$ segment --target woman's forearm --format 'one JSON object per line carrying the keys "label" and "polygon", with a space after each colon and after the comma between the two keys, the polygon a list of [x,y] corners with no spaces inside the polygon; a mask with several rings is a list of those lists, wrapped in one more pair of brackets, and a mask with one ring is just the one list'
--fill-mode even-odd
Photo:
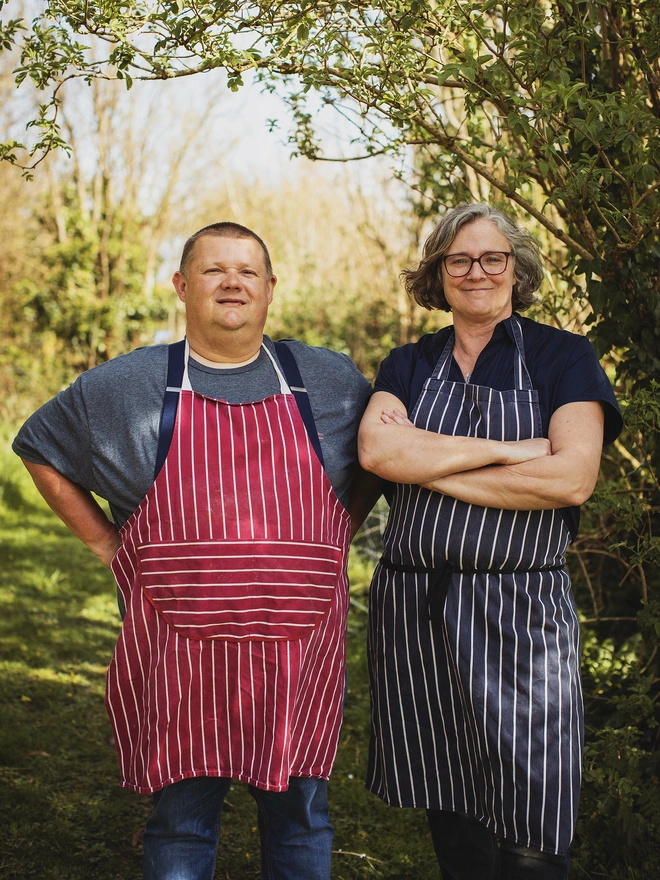
{"label": "woman's forearm", "polygon": [[573,471],[564,457],[555,455],[511,466],[497,467],[487,467],[445,476],[433,481],[423,482],[425,487],[463,501],[480,506],[514,510],[552,509],[582,504],[591,494],[593,487],[591,480],[584,480],[585,470]]}
{"label": "woman's forearm", "polygon": [[598,402],[587,401],[568,404],[556,411],[551,420],[549,431],[553,454],[514,465],[496,468],[488,467],[450,475],[422,483],[426,487],[466,502],[482,506],[516,510],[549,509],[580,505],[592,495],[598,475],[603,435],[603,408]]}
{"label": "woman's forearm", "polygon": [[[363,468],[387,480],[402,483],[421,483],[464,471],[510,461],[510,450],[505,443],[486,439],[458,437],[433,433],[417,428],[403,428],[387,424],[385,437],[379,432],[364,432],[359,445],[360,461]],[[542,454],[540,447],[532,453],[538,455]]]}
{"label": "woman's forearm", "polygon": [[496,464],[513,464],[549,454],[550,443],[542,438],[513,442],[441,434],[415,427],[399,407],[403,406],[395,397],[378,391],[373,397],[361,424],[358,439],[360,462],[364,469],[390,481],[409,484],[430,482],[448,475]]}

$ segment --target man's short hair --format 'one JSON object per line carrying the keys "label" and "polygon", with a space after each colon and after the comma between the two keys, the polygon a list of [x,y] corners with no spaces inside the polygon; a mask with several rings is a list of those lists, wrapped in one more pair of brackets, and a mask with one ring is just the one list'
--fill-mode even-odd
{"label": "man's short hair", "polygon": [[259,244],[263,252],[267,274],[269,279],[273,276],[272,264],[268,250],[265,243],[258,235],[248,228],[237,223],[226,221],[211,224],[202,228],[189,237],[184,246],[181,258],[179,271],[186,278],[190,267],[195,245],[198,239],[207,236],[212,236],[237,239],[253,239]]}

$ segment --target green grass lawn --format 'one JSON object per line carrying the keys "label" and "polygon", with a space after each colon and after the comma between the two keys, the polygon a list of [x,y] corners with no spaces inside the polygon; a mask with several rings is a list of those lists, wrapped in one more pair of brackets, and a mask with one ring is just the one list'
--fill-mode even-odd
{"label": "green grass lawn", "polygon": [[[111,731],[103,703],[104,677],[120,624],[111,576],[44,506],[19,463],[6,448],[0,454],[0,722],[0,877],[48,880],[135,880],[141,877],[141,831],[150,810],[150,799],[120,788]],[[368,744],[368,694],[365,655],[365,614],[358,605],[352,610],[349,637],[349,690],[339,755],[330,784],[331,811],[336,830],[332,877],[338,880],[357,878],[399,878],[403,880],[437,880],[439,875],[422,811],[389,809],[363,788]],[[223,812],[221,841],[216,872],[217,880],[245,880],[259,876],[259,844],[254,803],[243,785],[235,784]]]}

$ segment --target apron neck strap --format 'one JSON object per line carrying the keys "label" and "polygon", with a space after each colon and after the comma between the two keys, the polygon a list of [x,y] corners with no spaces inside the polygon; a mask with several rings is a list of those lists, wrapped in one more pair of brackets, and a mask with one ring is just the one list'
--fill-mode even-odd
{"label": "apron neck strap", "polygon": [[451,363],[455,341],[455,331],[452,327],[449,337],[440,357],[433,372],[432,379],[442,381],[448,381],[451,365]]}
{"label": "apron neck strap", "polygon": [[[516,389],[528,391],[533,389],[530,375],[526,364],[521,324],[519,318],[515,315],[510,318],[510,324],[516,347],[516,361],[514,365],[514,380]],[[432,379],[439,381],[448,381],[450,372],[455,340],[455,332],[453,328],[450,335],[433,372]]]}
{"label": "apron neck strap", "polygon": [[[184,390],[192,391],[188,370],[190,351],[189,343],[185,339],[168,346],[167,388],[165,392],[159,432],[159,439],[154,472],[154,481],[160,471],[167,457],[173,435],[180,392]],[[323,456],[320,443],[306,389],[304,387],[300,373],[292,353],[286,344],[281,342],[275,343],[277,355],[282,362],[284,372],[266,344],[262,342],[262,347],[272,364],[280,384],[280,393],[288,395],[293,394],[299,409],[309,437],[320,461],[323,466]]]}
{"label": "apron neck strap", "polygon": [[[188,367],[190,355],[190,347],[186,338],[185,343],[185,350],[183,372],[178,390],[193,391],[190,380]],[[280,386],[280,393],[290,395],[291,391],[275,359],[272,355],[262,340],[261,346],[271,361],[277,375]],[[168,376],[168,387],[171,384]]]}
{"label": "apron neck strap", "polygon": [[520,390],[531,391],[533,387],[530,375],[526,364],[521,322],[515,314],[510,320],[510,324],[516,345],[518,358],[515,368],[515,378],[516,388]]}
{"label": "apron neck strap", "polygon": [[[288,383],[277,360],[270,351],[268,347],[262,341],[262,347],[271,361],[279,380],[280,386],[280,393],[285,394],[292,394],[291,382],[290,375]],[[279,343],[274,343],[278,348],[278,355],[279,353]]]}
{"label": "apron neck strap", "polygon": [[319,436],[306,387],[304,385],[300,371],[292,351],[284,341],[274,342],[275,351],[285,373],[290,391],[293,395],[302,419],[310,441],[322,466],[324,466],[324,459]]}
{"label": "apron neck strap", "polygon": [[160,422],[158,444],[154,474],[154,480],[160,471],[167,457],[174,429],[179,398],[185,373],[187,377],[187,365],[188,345],[185,339],[168,346],[168,357],[167,382]]}
{"label": "apron neck strap", "polygon": [[184,340],[185,344],[184,368],[181,380],[181,386],[180,390],[192,391],[192,388],[189,376],[189,368],[188,368],[190,356],[190,347],[187,338]]}

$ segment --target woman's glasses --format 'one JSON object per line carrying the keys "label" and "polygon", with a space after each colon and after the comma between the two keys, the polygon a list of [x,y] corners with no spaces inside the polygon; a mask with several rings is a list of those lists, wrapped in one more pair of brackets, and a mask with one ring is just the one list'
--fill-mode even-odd
{"label": "woman's glasses", "polygon": [[465,254],[451,254],[442,257],[442,261],[448,274],[453,277],[461,277],[467,275],[471,270],[474,263],[477,262],[485,273],[489,275],[498,275],[503,274],[507,267],[509,257],[514,255],[512,252],[486,252],[477,258],[473,258]]}

